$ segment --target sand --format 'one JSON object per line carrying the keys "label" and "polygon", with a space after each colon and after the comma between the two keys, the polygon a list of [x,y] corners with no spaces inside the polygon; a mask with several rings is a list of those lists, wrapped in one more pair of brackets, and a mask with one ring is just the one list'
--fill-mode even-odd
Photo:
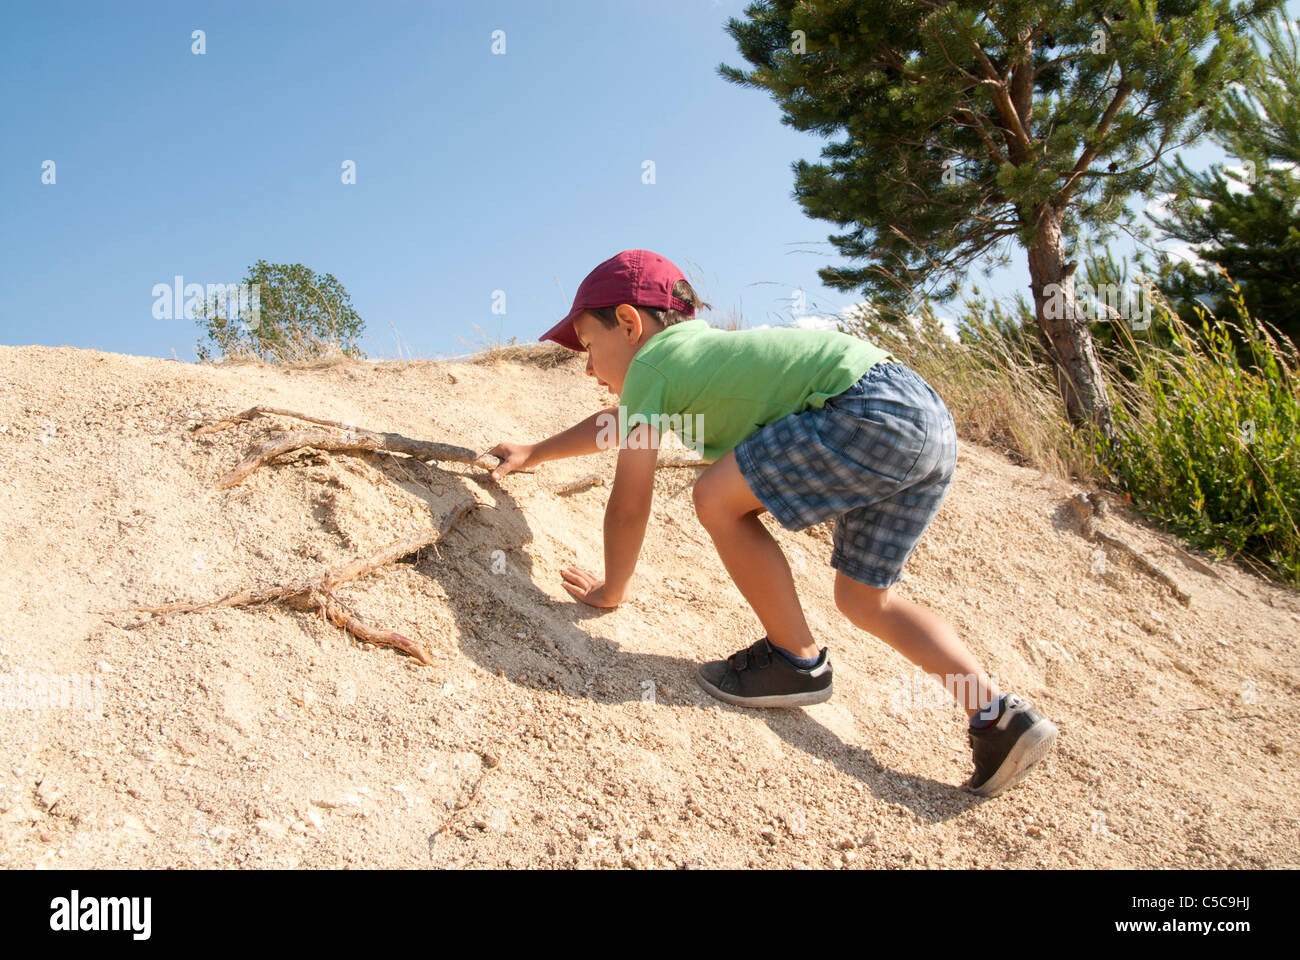
{"label": "sand", "polygon": [[[67,348],[0,347],[0,859],[4,867],[1230,867],[1300,867],[1296,758],[1299,597],[1229,563],[1200,568],[1168,537],[1120,507],[1105,525],[1171,572],[1193,599],[1186,607],[1119,553],[1083,540],[1064,505],[1079,490],[964,441],[953,491],[910,562],[901,592],[945,615],[1003,686],[1028,698],[1060,726],[1059,745],[1027,781],[989,801],[958,789],[972,768],[963,717],[887,645],[850,624],[833,606],[829,523],[792,534],[763,515],[790,558],[813,632],[831,650],[836,692],[826,705],[771,713],[720,704],[697,688],[695,666],[757,640],[763,630],[728,577],[691,505],[692,469],[660,470],[632,602],[605,612],[575,602],[561,584],[563,566],[602,569],[602,520],[608,484],[561,497],[555,487],[594,471],[612,477],[614,452],[546,464],[495,483],[469,466],[305,451],[262,469],[230,491],[214,484],[275,421],[259,421],[195,440],[188,429],[261,403],[484,451],[501,440],[536,441],[608,404],[608,395],[574,363],[548,368],[527,358],[472,362],[346,363],[296,371],[253,364],[205,366]],[[307,577],[429,526],[466,496],[480,504],[439,547],[339,588],[339,596],[364,620],[424,641],[433,665],[360,643],[319,617],[274,604],[150,619],[120,611]]]}

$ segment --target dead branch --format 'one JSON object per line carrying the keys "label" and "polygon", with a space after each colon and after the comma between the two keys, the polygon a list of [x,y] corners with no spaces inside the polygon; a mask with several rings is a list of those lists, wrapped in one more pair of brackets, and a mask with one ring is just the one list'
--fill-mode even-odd
{"label": "dead branch", "polygon": [[243,412],[222,420],[197,427],[191,431],[191,436],[198,436],[218,432],[241,423],[245,423],[264,416],[274,415],[292,418],[321,425],[335,427],[346,430],[356,430],[356,425],[312,416],[280,408],[256,406]]}
{"label": "dead branch", "polygon": [[657,468],[705,467],[708,467],[710,464],[701,460],[689,458],[678,458],[676,459],[663,460],[657,463]]}
{"label": "dead branch", "polygon": [[368,557],[356,559],[344,565],[332,568],[318,578],[254,590],[239,591],[211,601],[178,603],[155,607],[135,607],[130,609],[159,616],[278,601],[296,609],[318,609],[333,622],[364,641],[400,649],[426,665],[433,662],[420,644],[393,631],[376,630],[349,613],[331,592],[334,588],[435,544],[448,533],[459,519],[477,506],[477,500],[467,499],[456,505],[437,527],[411,535]]}
{"label": "dead branch", "polygon": [[601,475],[593,473],[556,488],[554,492],[558,495],[565,495],[581,491],[591,487],[604,485],[604,479]]}
{"label": "dead branch", "polygon": [[294,433],[267,441],[251,449],[243,461],[218,483],[218,489],[224,489],[238,484],[261,465],[287,453],[307,447],[332,452],[372,452],[379,451],[402,454],[423,461],[447,461],[464,463],[490,471],[501,463],[500,458],[455,445],[415,439],[399,434],[369,430],[350,424],[279,408],[257,406],[231,417],[192,430],[190,436],[206,435],[263,417],[280,416],[345,430],[343,438],[324,432]]}
{"label": "dead branch", "polygon": [[380,451],[406,454],[422,461],[446,460],[471,464],[490,469],[473,450],[451,445],[410,439],[398,434],[379,434],[357,431],[355,435],[341,438],[324,432],[293,434],[267,441],[252,448],[242,462],[216,484],[218,489],[225,489],[239,484],[258,467],[287,453],[307,447],[328,452],[371,452]]}
{"label": "dead branch", "polygon": [[1161,715],[1169,713],[1192,713],[1212,710],[1213,708],[1202,706],[1196,707],[1172,707],[1160,709],[1142,715],[1147,717]]}

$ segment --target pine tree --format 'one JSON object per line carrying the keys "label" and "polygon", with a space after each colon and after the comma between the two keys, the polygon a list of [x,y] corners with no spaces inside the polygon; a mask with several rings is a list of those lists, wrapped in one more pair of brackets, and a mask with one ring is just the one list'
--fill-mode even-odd
{"label": "pine tree", "polygon": [[1161,185],[1170,195],[1168,216],[1151,218],[1166,236],[1193,245],[1204,264],[1168,263],[1162,271],[1161,285],[1185,319],[1191,319],[1198,301],[1218,316],[1232,316],[1232,289],[1220,268],[1238,285],[1248,313],[1272,324],[1300,344],[1300,38],[1300,27],[1278,15],[1261,26],[1257,69],[1243,81],[1243,88],[1229,90],[1212,115],[1211,139],[1240,161],[1236,170],[1219,163],[1200,173],[1191,172],[1181,158],[1164,169]]}
{"label": "pine tree", "polygon": [[783,122],[798,129],[845,138],[822,147],[823,164],[795,163],[795,195],[808,214],[852,229],[828,239],[842,254],[867,266],[824,268],[818,274],[833,289],[862,292],[892,306],[914,298],[924,286],[940,300],[951,298],[968,265],[1007,242],[1020,242],[1027,254],[1036,317],[1056,370],[1068,416],[1112,434],[1109,401],[1087,322],[1077,316],[1073,282],[1075,234],[1087,226],[1099,238],[1127,217],[1126,198],[1151,189],[1161,156],[1202,133],[1206,103],[1246,72],[1252,49],[1241,32],[1278,6],[1281,0],[1037,0],[926,2],[899,0],[759,0],[746,9],[747,21],[730,18],[727,28],[753,71],[719,65],[721,75],[732,82],[769,91],[784,110]]}

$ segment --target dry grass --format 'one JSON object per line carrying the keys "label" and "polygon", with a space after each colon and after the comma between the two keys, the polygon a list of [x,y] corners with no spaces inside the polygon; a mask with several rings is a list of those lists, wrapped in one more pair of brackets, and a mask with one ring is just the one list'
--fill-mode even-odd
{"label": "dry grass", "polygon": [[[502,337],[489,335],[475,322],[472,327],[478,332],[472,345],[479,347],[473,353],[448,359],[453,361],[486,364],[504,360],[534,364],[544,369],[550,369],[563,365],[581,355],[579,351],[575,351],[556,343],[549,341],[542,343],[516,343],[517,337],[511,337],[509,342],[503,342]],[[460,338],[465,344],[470,342]]]}
{"label": "dry grass", "polygon": [[[286,338],[272,350],[259,353],[249,345],[241,345],[223,356],[216,363],[235,366],[247,365],[273,367],[291,370],[320,370],[367,361],[346,353],[336,341],[322,339],[293,330]],[[438,359],[420,356],[398,337],[398,356],[394,359],[380,359],[387,367],[398,370],[435,363],[452,362],[491,363],[502,360],[530,363],[545,369],[558,367],[579,357],[579,353],[555,343],[527,344],[503,343],[485,338],[482,330],[475,325],[479,332],[479,350],[463,356]]]}
{"label": "dry grass", "polygon": [[708,320],[710,326],[720,329],[730,331],[748,329],[749,324],[736,308],[729,308],[726,314],[720,316],[716,315]]}
{"label": "dry grass", "polygon": [[561,345],[549,341],[541,344],[517,344],[495,345],[463,358],[464,362],[486,364],[501,361],[512,361],[533,364],[545,370],[561,366],[579,358],[582,354]]}
{"label": "dry grass", "polygon": [[260,343],[256,349],[252,343],[242,343],[232,346],[217,362],[224,365],[255,365],[272,366],[284,369],[317,370],[361,362],[360,358],[346,353],[337,340],[324,338],[298,330],[287,330],[280,342],[270,346]]}
{"label": "dry grass", "polygon": [[1030,337],[1002,337],[989,328],[972,344],[955,343],[932,316],[917,322],[911,331],[898,330],[861,316],[841,325],[844,330],[884,347],[923,377],[944,400],[963,439],[997,449],[1019,464],[1033,467],[1064,480],[1100,480],[1094,461],[1064,417],[1061,399],[1051,367],[1038,357]]}

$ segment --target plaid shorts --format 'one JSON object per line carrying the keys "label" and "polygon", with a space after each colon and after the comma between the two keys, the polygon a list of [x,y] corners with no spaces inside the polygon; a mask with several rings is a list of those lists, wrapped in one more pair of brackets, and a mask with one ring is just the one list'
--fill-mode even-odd
{"label": "plaid shorts", "polygon": [[938,395],[917,373],[899,362],[875,363],[853,386],[826,401],[825,406],[788,415],[759,429],[734,448],[739,469],[756,497],[786,529],[798,530],[836,517],[831,566],[853,580],[882,589],[902,580],[902,568],[944,500],[953,478],[958,449],[954,420]]}

